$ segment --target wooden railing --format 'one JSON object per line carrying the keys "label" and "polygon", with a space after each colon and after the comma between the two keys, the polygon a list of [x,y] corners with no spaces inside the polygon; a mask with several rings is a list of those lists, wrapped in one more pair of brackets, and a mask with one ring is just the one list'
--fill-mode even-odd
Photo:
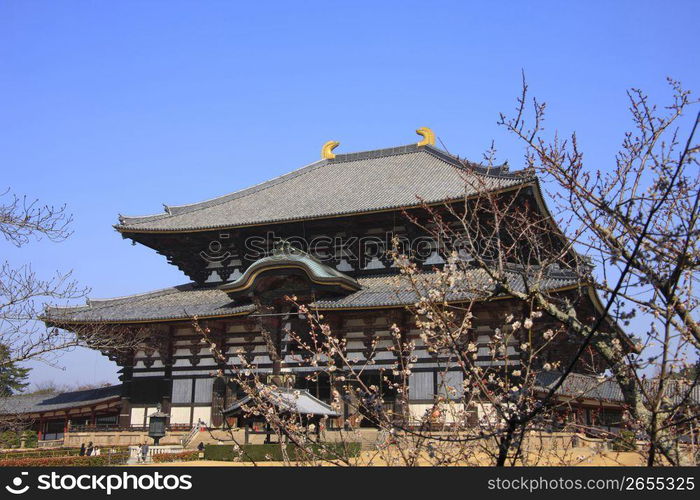
{"label": "wooden railing", "polygon": [[[183,451],[183,447],[179,445],[164,445],[162,446],[149,446],[146,456],[146,462],[150,462],[152,456],[157,454],[176,453]],[[129,453],[131,462],[144,460],[140,446],[129,446]]]}
{"label": "wooden railing", "polygon": [[183,449],[184,448],[185,448],[189,445],[193,438],[197,435],[200,430],[200,425],[199,423],[194,425],[186,437],[184,437],[181,441]]}

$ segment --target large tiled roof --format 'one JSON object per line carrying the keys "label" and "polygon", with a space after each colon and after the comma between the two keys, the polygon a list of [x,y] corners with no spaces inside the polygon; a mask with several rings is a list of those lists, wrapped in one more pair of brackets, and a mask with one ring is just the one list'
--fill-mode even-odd
{"label": "large tiled roof", "polygon": [[[227,284],[205,288],[197,288],[192,283],[148,293],[114,299],[90,301],[88,305],[79,307],[48,309],[44,319],[53,324],[74,323],[122,323],[189,319],[195,316],[202,318],[211,317],[230,316],[252,312],[255,308],[249,303],[235,302],[222,288]],[[384,275],[356,279],[361,289],[338,298],[328,298],[317,301],[310,306],[320,309],[359,309],[375,307],[398,307],[415,303],[419,298],[401,275]],[[448,293],[448,300],[457,301],[478,297],[480,292],[493,287],[483,270],[474,269],[468,273],[463,284],[454,292]],[[539,281],[542,289],[553,290],[575,285],[578,281],[574,275],[558,274]],[[420,277],[421,287],[427,289],[435,273],[422,273]],[[524,281],[514,272],[508,277],[515,286],[524,289]]]}
{"label": "large tiled roof", "polygon": [[0,398],[0,414],[24,414],[44,412],[60,410],[97,404],[119,398],[121,393],[121,385],[61,393],[19,395]]}
{"label": "large tiled roof", "polygon": [[432,146],[412,145],[367,152],[338,155],[333,159],[325,159],[258,185],[204,202],[179,206],[166,206],[166,213],[140,217],[121,216],[117,229],[126,233],[133,232],[186,231],[234,227],[368,212],[419,205],[419,199],[429,203],[458,199],[478,192],[502,189],[526,182],[531,179],[507,173],[507,169],[499,168],[488,170],[477,165],[464,162]]}

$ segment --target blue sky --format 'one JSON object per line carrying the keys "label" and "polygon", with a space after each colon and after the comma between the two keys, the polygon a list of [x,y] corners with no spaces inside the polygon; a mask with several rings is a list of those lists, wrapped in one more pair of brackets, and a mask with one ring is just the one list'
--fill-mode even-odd
{"label": "blue sky", "polygon": [[[112,229],[119,213],[134,215],[161,212],[163,203],[178,204],[198,201],[249,186],[316,160],[322,143],[330,139],[341,141],[340,153],[416,142],[415,128],[429,125],[452,152],[477,160],[494,138],[500,158],[517,168],[522,162],[522,147],[496,125],[499,112],[513,110],[523,68],[533,93],[549,103],[548,127],[566,133],[576,130],[590,166],[608,168],[629,124],[624,90],[635,85],[659,101],[668,96],[665,76],[679,79],[690,89],[700,90],[700,67],[697,32],[699,2],[537,2],[314,2],[122,1],[118,2],[5,0],[0,3],[0,185],[56,205],[66,202],[75,219],[73,238],[59,245],[42,242],[17,250],[2,245],[3,255],[15,263],[31,262],[42,273],[71,269],[96,298],[136,293],[184,282],[187,278],[148,248],[131,245]],[[79,350],[60,357],[61,368],[33,364],[32,383],[53,380],[62,383],[116,381],[116,366],[96,353]]]}

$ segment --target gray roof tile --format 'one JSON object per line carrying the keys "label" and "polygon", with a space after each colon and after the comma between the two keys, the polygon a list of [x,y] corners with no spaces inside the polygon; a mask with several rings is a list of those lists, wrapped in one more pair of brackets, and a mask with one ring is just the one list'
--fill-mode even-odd
{"label": "gray roof tile", "polygon": [[341,155],[332,160],[322,160],[277,178],[237,192],[199,203],[166,207],[166,213],[141,217],[120,217],[120,224],[116,226],[121,232],[157,231],[182,231],[242,226],[366,212],[419,205],[419,198],[428,203],[457,199],[480,192],[501,189],[526,182],[532,179],[508,173],[502,168],[487,169],[463,162],[434,147],[410,145],[396,148]]}
{"label": "gray roof tile", "polygon": [[[618,383],[613,379],[577,373],[571,373],[557,390],[556,395],[577,398],[586,398],[620,403],[624,402],[624,396]],[[679,379],[675,380],[666,380],[664,394],[677,404],[683,401],[695,405],[700,404],[700,386],[686,379]],[[556,371],[542,371],[537,374],[535,389],[542,392],[550,390],[563,374]],[[646,380],[646,386],[652,395],[657,386],[658,380]]]}
{"label": "gray roof tile", "polygon": [[106,387],[61,393],[17,395],[3,398],[0,398],[0,414],[21,414],[45,412],[57,410],[62,410],[89,405],[96,404],[114,399],[119,398],[121,393],[121,385],[117,385]]}
{"label": "gray roof tile", "polygon": [[197,288],[191,283],[157,291],[112,299],[92,300],[85,306],[47,309],[44,320],[58,324],[65,322],[78,323],[76,322],[123,323],[168,320],[190,319],[195,316],[204,317],[235,315],[254,310],[251,304],[234,304],[229,296],[224,292],[215,288]]}
{"label": "gray roof tile", "polygon": [[[361,290],[341,298],[315,301],[311,306],[322,309],[335,309],[361,307],[401,306],[415,303],[419,298],[405,276],[399,275],[390,275],[362,278],[358,280],[362,286]],[[485,272],[480,269],[473,269],[467,273],[466,279],[455,286],[453,290],[447,293],[447,301],[455,301],[477,299],[494,288]],[[574,275],[566,276],[549,277],[541,280],[540,285],[544,290],[553,290],[573,285],[578,281]],[[436,274],[427,272],[420,274],[416,289],[425,294],[435,281]],[[509,272],[508,277],[512,286],[521,291],[525,290],[524,281],[520,275],[514,272]]]}
{"label": "gray roof tile", "polygon": [[[108,300],[91,300],[87,306],[64,308],[51,308],[47,310],[44,320],[55,324],[87,322],[120,323],[190,319],[194,316],[205,317],[235,315],[253,311],[255,307],[248,303],[234,302],[228,294],[222,289],[226,284],[208,288],[196,288],[193,283],[142,294]],[[356,279],[362,289],[342,297],[323,299],[310,305],[316,309],[346,309],[376,307],[395,307],[413,304],[418,298],[401,275],[384,275]],[[474,269],[456,291],[448,295],[448,300],[466,300],[478,297],[478,291],[491,287],[484,271]],[[578,281],[574,276],[557,275],[543,280],[541,286],[545,289],[551,290],[573,285]],[[516,273],[510,273],[509,278],[522,289],[524,281]],[[430,283],[435,273],[428,272],[421,274],[426,284]]]}
{"label": "gray roof tile", "polygon": [[[329,405],[311,395],[308,391],[299,389],[274,388],[267,386],[261,392],[262,397],[270,402],[280,410],[301,415],[318,415],[334,417],[341,416]],[[221,412],[225,415],[237,412],[253,399],[249,396],[245,396]]]}
{"label": "gray roof tile", "polygon": [[[603,377],[599,378],[594,376],[576,373],[571,373],[567,377],[563,384],[557,389],[556,394],[560,396],[577,397],[584,397],[598,400],[602,400],[616,402],[621,402],[624,400],[619,385],[613,381]],[[548,391],[561,378],[562,373],[555,371],[542,371],[537,374],[537,377],[535,389],[541,391]]]}

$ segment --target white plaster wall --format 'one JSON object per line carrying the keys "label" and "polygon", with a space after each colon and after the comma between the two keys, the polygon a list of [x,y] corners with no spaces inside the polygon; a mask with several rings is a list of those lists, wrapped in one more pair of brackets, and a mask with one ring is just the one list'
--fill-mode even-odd
{"label": "white plaster wall", "polygon": [[211,417],[211,407],[193,407],[193,415],[192,422],[195,423],[200,419],[204,422],[205,425],[210,425]]}
{"label": "white plaster wall", "polygon": [[416,419],[420,419],[424,416],[426,411],[433,406],[429,404],[421,404],[409,403],[409,413],[412,418]]}
{"label": "white plaster wall", "polygon": [[144,408],[131,408],[130,426],[142,426],[144,422],[144,418],[146,409]]}
{"label": "white plaster wall", "polygon": [[[440,418],[440,422],[451,423],[455,422],[464,408],[464,405],[460,403],[461,404],[441,405],[440,409],[442,413]],[[409,406],[409,413],[411,417],[419,420],[423,418],[426,412],[432,409],[434,405],[428,404],[419,404],[411,403]]]}
{"label": "white plaster wall", "polygon": [[170,424],[190,424],[190,407],[171,407],[170,414]]}

